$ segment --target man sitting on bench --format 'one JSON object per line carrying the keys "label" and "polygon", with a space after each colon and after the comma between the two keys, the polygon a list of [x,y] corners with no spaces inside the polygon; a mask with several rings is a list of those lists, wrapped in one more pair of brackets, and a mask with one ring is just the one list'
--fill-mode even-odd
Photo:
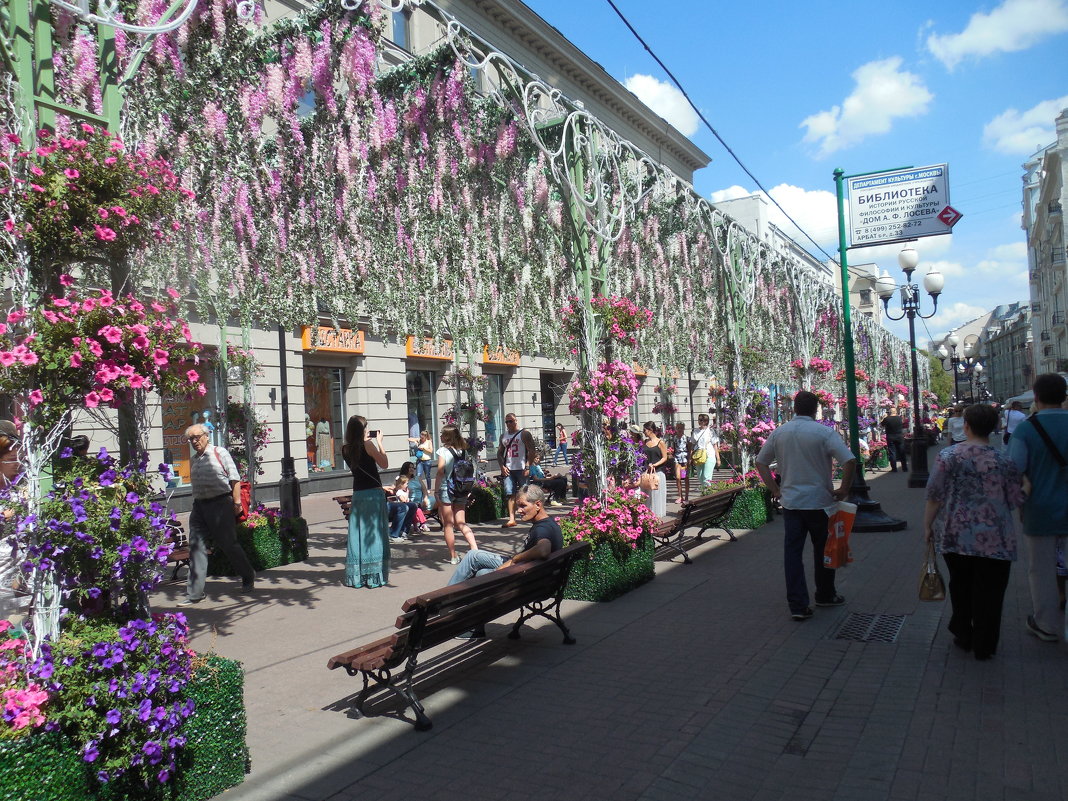
{"label": "man sitting on bench", "polygon": [[[479,550],[469,550],[461,560],[448,583],[449,586],[463,582],[475,576],[523,562],[546,559],[550,554],[563,548],[562,532],[557,522],[545,510],[546,493],[539,486],[528,486],[520,491],[516,499],[516,515],[519,519],[533,524],[522,550],[510,558],[489,551]],[[459,635],[457,639],[480,639],[486,636],[484,628],[479,627]]]}

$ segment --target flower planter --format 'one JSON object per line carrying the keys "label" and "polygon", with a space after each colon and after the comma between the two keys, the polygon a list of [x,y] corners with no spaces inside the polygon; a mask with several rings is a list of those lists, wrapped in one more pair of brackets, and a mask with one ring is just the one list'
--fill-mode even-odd
{"label": "flower planter", "polygon": [[595,545],[588,560],[581,560],[573,564],[565,592],[566,599],[603,602],[611,600],[654,578],[654,544],[651,537],[646,536],[639,541],[637,549],[606,543]]}
{"label": "flower planter", "polygon": [[765,489],[761,487],[744,489],[737,499],[728,517],[724,522],[725,526],[732,529],[754,529],[766,523],[770,519],[769,508],[769,497]]}
{"label": "flower planter", "polygon": [[502,493],[501,487],[497,485],[484,487],[476,486],[472,492],[474,499],[466,511],[466,521],[471,524],[477,524],[494,521],[501,517],[504,513]]}
{"label": "flower planter", "polygon": [[[237,541],[247,555],[254,570],[260,571],[304,560],[308,557],[308,530],[306,521],[302,518],[283,519],[261,516],[253,527],[239,523],[237,527]],[[216,550],[208,556],[208,574],[214,576],[232,576],[236,574],[222,550]]]}
{"label": "flower planter", "polygon": [[242,782],[250,764],[245,738],[246,727],[243,697],[243,671],[239,662],[210,655],[199,664],[186,691],[196,704],[196,710],[181,731],[188,740],[179,759],[179,768],[173,782],[150,789],[131,786],[121,780],[101,785],[94,779],[95,767],[82,761],[78,751],[65,735],[56,732],[44,732],[16,739],[0,739],[0,801],[24,801],[29,798],[47,801],[117,801],[135,798],[149,801],[205,801]]}

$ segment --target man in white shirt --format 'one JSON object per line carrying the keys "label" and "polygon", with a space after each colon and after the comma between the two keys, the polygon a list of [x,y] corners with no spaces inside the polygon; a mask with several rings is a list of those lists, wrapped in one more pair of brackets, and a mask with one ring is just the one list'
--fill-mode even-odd
{"label": "man in white shirt", "polygon": [[502,483],[508,514],[508,520],[502,527],[507,528],[516,527],[515,513],[516,501],[519,491],[528,483],[530,467],[533,462],[536,449],[532,435],[526,430],[519,427],[516,416],[510,412],[505,418],[506,433],[501,436],[497,454],[497,458],[501,469]]}
{"label": "man in white shirt", "polygon": [[232,458],[226,449],[211,445],[208,430],[199,423],[186,429],[186,437],[193,450],[190,465],[190,477],[193,500],[193,507],[189,520],[189,542],[190,554],[187,599],[177,605],[183,608],[203,601],[208,561],[206,538],[210,538],[213,544],[224,552],[233,567],[242,578],[241,590],[245,593],[254,589],[255,573],[246,555],[236,539],[236,516],[241,510],[240,477]]}
{"label": "man in white shirt", "polygon": [[[785,529],[784,562],[788,604],[794,621],[803,621],[813,616],[804,570],[803,555],[806,539],[811,538],[813,549],[816,606],[838,606],[846,601],[835,589],[835,570],[823,567],[823,551],[828,531],[828,516],[824,509],[847,497],[854,477],[856,459],[836,431],[813,420],[820,401],[812,392],[799,391],[794,398],[794,418],[772,432],[756,457],[757,470],[772,496],[781,502]],[[841,465],[843,474],[839,488],[832,489],[832,458]],[[781,479],[777,480],[769,468],[775,461]]]}

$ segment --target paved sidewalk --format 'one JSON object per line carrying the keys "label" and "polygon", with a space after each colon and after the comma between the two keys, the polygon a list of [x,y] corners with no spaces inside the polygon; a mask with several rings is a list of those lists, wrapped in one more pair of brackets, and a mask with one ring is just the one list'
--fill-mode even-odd
{"label": "paved sidewalk", "polygon": [[[209,580],[210,601],[189,610],[194,646],[244,662],[253,769],[245,784],[220,796],[225,800],[465,799],[722,799],[876,801],[880,799],[1066,799],[1068,791],[1068,645],[1041,643],[1022,629],[1029,602],[1024,571],[1015,565],[1007,597],[999,653],[991,662],[979,662],[954,648],[944,628],[947,604],[917,602],[916,589],[922,554],[923,490],[908,490],[902,473],[872,477],[872,494],[887,512],[910,521],[905,532],[853,535],[854,564],[839,572],[838,590],[848,598],[846,607],[819,609],[809,622],[791,622],[783,595],[781,517],[733,543],[710,543],[691,551],[695,564],[658,563],[656,580],[609,604],[566,603],[567,620],[579,644],[564,647],[555,627],[539,627],[517,642],[505,639],[506,622],[489,625],[490,641],[449,646],[445,658],[424,660],[423,698],[435,728],[422,734],[394,715],[357,720],[349,708],[360,681],[324,667],[329,656],[388,632],[404,599],[423,589],[443,585],[451,572],[439,531],[395,550],[389,587],[358,591],[341,586],[345,530],[329,497],[305,499],[314,550],[308,562],[261,573],[252,599],[229,594],[228,583]],[[839,626],[853,612],[906,616],[895,643],[864,643],[833,639]],[[479,546],[512,550],[525,534],[478,527]],[[182,597],[182,585],[168,583],[156,603],[159,609]]]}

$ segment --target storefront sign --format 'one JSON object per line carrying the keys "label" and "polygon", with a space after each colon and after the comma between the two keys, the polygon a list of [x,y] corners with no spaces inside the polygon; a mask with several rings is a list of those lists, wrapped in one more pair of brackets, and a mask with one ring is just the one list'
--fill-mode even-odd
{"label": "storefront sign", "polygon": [[365,351],[365,336],[363,330],[338,329],[328,326],[318,326],[318,344],[313,343],[313,331],[312,327],[304,326],[302,330],[302,346],[304,350],[309,350],[344,353],[362,355]]}
{"label": "storefront sign", "polygon": [[437,341],[433,338],[425,337],[417,338],[413,336],[409,336],[406,341],[406,356],[447,361],[452,361],[454,356],[453,340],[443,340]]}
{"label": "storefront sign", "polygon": [[483,363],[488,364],[508,366],[518,366],[520,363],[521,353],[517,350],[500,347],[491,350],[488,346],[483,348]]}
{"label": "storefront sign", "polygon": [[853,246],[866,246],[950,233],[952,226],[940,218],[940,214],[949,204],[948,165],[942,164],[852,177],[847,180],[850,227],[850,241]]}

